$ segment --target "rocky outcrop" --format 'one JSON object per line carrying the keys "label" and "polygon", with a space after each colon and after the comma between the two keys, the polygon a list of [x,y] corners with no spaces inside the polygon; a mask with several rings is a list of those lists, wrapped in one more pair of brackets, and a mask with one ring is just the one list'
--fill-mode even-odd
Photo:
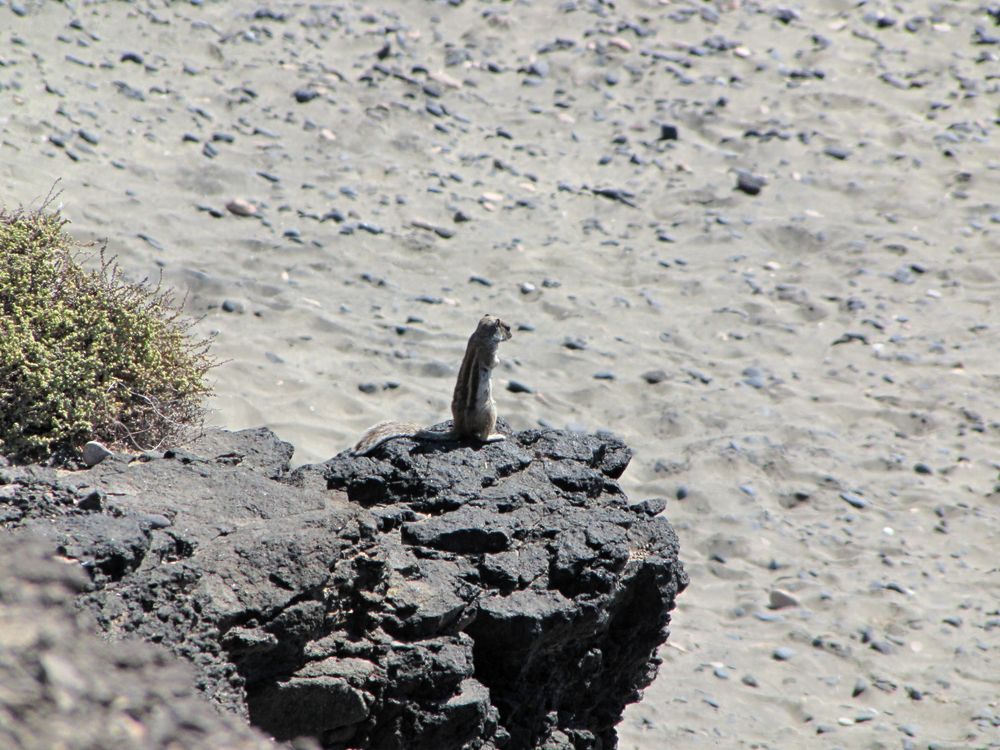
{"label": "rocky outcrop", "polygon": [[91,589],[78,595],[78,603],[115,640],[135,636],[161,644],[194,665],[199,690],[279,740],[310,735],[324,747],[409,748],[611,748],[622,710],[656,674],[656,650],[665,640],[674,598],[686,585],[674,535],[655,500],[630,505],[616,482],[631,454],[616,438],[543,431],[521,431],[502,443],[479,447],[396,440],[369,457],[342,456],[288,473],[291,448],[265,430],[211,434],[184,451],[109,458],[91,470],[59,474],[36,467],[5,469],[0,491],[0,520],[7,536],[40,538],[90,572]]}
{"label": "rocky outcrop", "polygon": [[53,560],[50,548],[36,542],[4,538],[0,548],[0,748],[64,748],[68,750],[102,748],[166,750],[173,748],[238,748],[245,750],[273,748],[273,743],[234,716],[214,710],[193,686],[193,670],[160,647],[134,640],[107,644],[97,635],[94,620],[74,606],[74,597],[87,589],[89,581],[78,565]]}

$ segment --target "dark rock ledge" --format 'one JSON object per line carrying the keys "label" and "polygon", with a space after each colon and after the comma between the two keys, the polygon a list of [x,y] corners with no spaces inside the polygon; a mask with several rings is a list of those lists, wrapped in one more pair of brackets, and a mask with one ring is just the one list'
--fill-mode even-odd
{"label": "dark rock ledge", "polygon": [[[81,616],[92,617],[112,643],[88,650],[88,659],[113,663],[117,654],[154,648],[133,641],[135,636],[161,645],[192,663],[200,692],[280,741],[309,735],[328,748],[613,748],[622,711],[654,677],[658,663],[654,652],[667,639],[670,609],[688,581],[677,558],[677,539],[654,500],[631,506],[616,482],[632,454],[617,438],[526,430],[501,443],[480,447],[395,441],[366,459],[342,456],[288,473],[292,448],[264,429],[212,433],[183,451],[110,458],[88,471],[63,472],[37,467],[0,467],[0,607],[7,608],[9,583],[24,574],[23,536],[83,565],[91,580],[75,597]],[[171,716],[178,724],[175,740],[187,747],[252,747],[260,743],[229,713],[213,714],[220,728],[205,724],[200,741],[183,734],[186,719],[179,709]],[[65,596],[29,599],[38,618],[67,617]],[[119,747],[161,747],[136,729],[136,741]],[[146,669],[134,669],[129,678],[161,681]],[[139,658],[163,661],[162,648]],[[38,559],[39,571],[61,565]],[[9,710],[0,691],[0,719]],[[47,670],[35,670],[36,680],[45,683]],[[13,732],[32,730],[15,722]],[[24,747],[36,740],[22,733]]]}

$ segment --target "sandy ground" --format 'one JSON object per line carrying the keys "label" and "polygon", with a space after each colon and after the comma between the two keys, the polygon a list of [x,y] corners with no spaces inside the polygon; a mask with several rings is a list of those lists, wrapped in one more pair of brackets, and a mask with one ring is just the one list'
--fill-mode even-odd
{"label": "sandy ground", "polygon": [[[266,424],[297,446],[297,462],[320,461],[351,444],[368,425],[389,417],[432,423],[444,419],[465,340],[484,311],[501,315],[516,328],[497,373],[499,410],[513,424],[613,430],[636,449],[624,482],[634,500],[664,495],[693,582],[679,603],[659,678],[620,726],[622,748],[754,747],[933,748],[1000,747],[1000,61],[1000,7],[981,2],[822,2],[781,5],[731,2],[544,2],[224,3],[64,3],[0,0],[0,200],[36,206],[58,179],[59,203],[80,239],[105,239],[131,277],[163,275],[217,340],[211,422],[233,428]],[[255,215],[240,217],[225,208],[234,198],[250,203]]]}

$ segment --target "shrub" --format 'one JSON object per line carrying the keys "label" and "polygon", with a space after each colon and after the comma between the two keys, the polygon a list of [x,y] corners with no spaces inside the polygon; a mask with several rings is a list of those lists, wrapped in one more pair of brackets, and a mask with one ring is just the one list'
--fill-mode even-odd
{"label": "shrub", "polygon": [[180,317],[180,308],[162,287],[125,282],[115,261],[106,259],[103,248],[91,260],[99,260],[96,270],[87,270],[80,262],[81,247],[64,232],[65,220],[44,206],[37,211],[0,211],[0,453],[21,460],[40,460],[52,456],[65,457],[93,438],[119,448],[151,449],[180,439],[202,423],[204,398],[209,392],[204,375],[214,363],[208,355],[209,340],[189,337],[190,323]]}

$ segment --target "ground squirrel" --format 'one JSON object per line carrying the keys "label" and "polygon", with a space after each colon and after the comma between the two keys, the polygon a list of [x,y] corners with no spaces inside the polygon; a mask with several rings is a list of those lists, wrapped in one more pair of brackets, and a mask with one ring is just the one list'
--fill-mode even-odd
{"label": "ground squirrel", "polygon": [[497,418],[496,406],[492,396],[491,372],[499,363],[497,352],[499,344],[512,336],[510,326],[495,316],[485,315],[469,339],[458,375],[452,401],[453,428],[446,432],[429,430],[417,424],[391,421],[379,423],[368,429],[352,450],[354,456],[367,455],[385,442],[401,437],[440,441],[471,439],[486,443],[504,440],[506,436],[494,432]]}

